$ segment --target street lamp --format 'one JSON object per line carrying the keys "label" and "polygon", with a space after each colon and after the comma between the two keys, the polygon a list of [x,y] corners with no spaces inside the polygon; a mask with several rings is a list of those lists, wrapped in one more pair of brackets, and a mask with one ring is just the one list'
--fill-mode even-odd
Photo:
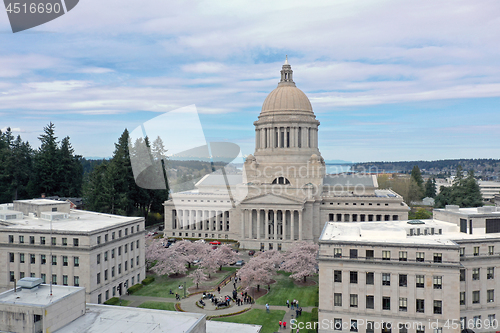
{"label": "street lamp", "polygon": [[186,298],[186,283],[184,280],[184,289],[183,287],[184,291],[184,298]]}

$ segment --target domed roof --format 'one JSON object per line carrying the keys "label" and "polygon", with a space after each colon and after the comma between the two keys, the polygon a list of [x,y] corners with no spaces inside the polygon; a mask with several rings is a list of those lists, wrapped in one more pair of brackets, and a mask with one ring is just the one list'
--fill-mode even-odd
{"label": "domed roof", "polygon": [[299,89],[293,85],[278,85],[278,87],[271,92],[267,97],[264,102],[262,108],[262,113],[266,112],[283,111],[300,111],[313,112],[311,104],[307,96]]}
{"label": "domed roof", "polygon": [[286,56],[286,61],[282,67],[281,74],[281,80],[278,84],[278,87],[271,92],[267,97],[264,102],[261,113],[280,111],[298,111],[313,112],[311,104],[307,96],[299,89],[298,89],[293,81],[293,72]]}

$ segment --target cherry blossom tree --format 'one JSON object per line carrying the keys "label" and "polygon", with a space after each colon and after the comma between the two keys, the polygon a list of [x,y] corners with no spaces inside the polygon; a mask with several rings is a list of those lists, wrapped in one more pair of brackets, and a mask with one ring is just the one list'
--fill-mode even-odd
{"label": "cherry blossom tree", "polygon": [[166,248],[162,245],[160,239],[154,239],[150,241],[146,249],[146,261],[149,266],[153,266],[152,269],[157,275],[162,275],[181,274],[185,273],[187,269],[185,263],[185,257],[174,249],[170,247]]}
{"label": "cherry blossom tree", "polygon": [[237,275],[241,280],[243,286],[248,290],[253,286],[257,287],[258,292],[261,284],[269,284],[272,276],[276,273],[276,269],[279,264],[281,255],[275,250],[271,250],[260,254],[254,257],[244,266],[238,271]]}
{"label": "cherry blossom tree", "polygon": [[283,262],[280,267],[281,270],[292,273],[290,277],[299,282],[302,278],[305,283],[306,281],[306,277],[316,273],[316,268],[318,264],[317,257],[319,246],[316,244],[305,242],[296,242],[283,256]]}
{"label": "cherry blossom tree", "polygon": [[197,284],[196,285],[197,290],[198,288],[200,283],[204,281],[208,280],[207,276],[204,272],[202,268],[199,268],[195,270],[187,277],[193,278],[193,283]]}

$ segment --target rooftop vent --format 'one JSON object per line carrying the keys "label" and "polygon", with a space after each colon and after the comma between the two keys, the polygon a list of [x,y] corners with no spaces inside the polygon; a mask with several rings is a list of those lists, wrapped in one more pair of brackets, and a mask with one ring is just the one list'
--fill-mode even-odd
{"label": "rooftop vent", "polygon": [[42,212],[41,214],[41,218],[45,220],[52,221],[54,221],[66,219],[68,218],[68,214],[67,213],[59,212]]}
{"label": "rooftop vent", "polygon": [[5,221],[9,220],[22,219],[23,217],[23,213],[21,212],[10,210],[0,210],[0,220],[4,220]]}
{"label": "rooftop vent", "polygon": [[425,224],[425,222],[420,220],[409,220],[407,223],[411,225],[414,225]]}
{"label": "rooftop vent", "polygon": [[446,205],[445,208],[448,211],[459,211],[459,206],[457,205]]}
{"label": "rooftop vent", "polygon": [[37,287],[44,282],[43,281],[41,278],[29,277],[24,277],[18,281],[17,286],[22,288],[25,289],[32,289]]}

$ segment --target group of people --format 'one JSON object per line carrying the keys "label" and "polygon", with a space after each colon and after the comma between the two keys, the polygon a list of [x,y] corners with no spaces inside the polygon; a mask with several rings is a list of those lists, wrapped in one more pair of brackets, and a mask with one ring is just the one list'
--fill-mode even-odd
{"label": "group of people", "polygon": [[285,321],[281,321],[280,319],[279,323],[279,327],[281,330],[282,326],[285,330],[286,328],[287,322]]}
{"label": "group of people", "polygon": [[288,300],[286,301],[287,307],[290,308],[290,305],[292,310],[295,308],[298,309],[299,307],[299,301],[294,299],[290,304],[290,301]]}

